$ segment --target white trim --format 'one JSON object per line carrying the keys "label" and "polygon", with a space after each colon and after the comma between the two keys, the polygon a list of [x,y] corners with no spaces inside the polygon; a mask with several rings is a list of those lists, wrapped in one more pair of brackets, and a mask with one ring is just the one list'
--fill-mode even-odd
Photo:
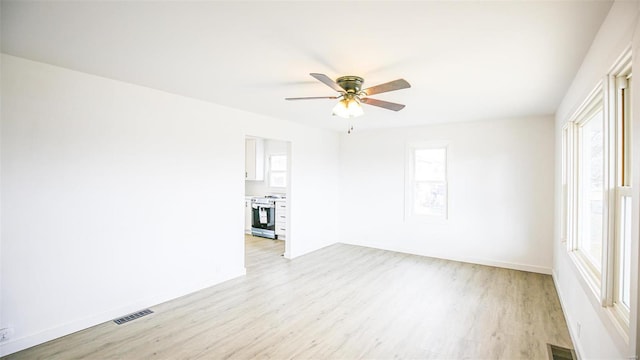
{"label": "white trim", "polygon": [[618,232],[621,228],[622,223],[621,198],[628,197],[632,200],[632,188],[629,186],[615,188],[615,231],[616,229],[613,252],[611,285],[610,291],[607,295],[607,305],[614,308],[614,314],[619,326],[625,330],[625,337],[628,337],[630,314],[630,308],[624,305],[619,297],[620,287],[620,270],[621,253],[619,247],[621,243],[620,233]]}
{"label": "white trim", "polygon": [[75,319],[67,323],[44,330],[34,334],[29,334],[19,338],[11,339],[1,344],[0,349],[0,357],[5,356],[54,339],[106,322],[110,321],[123,315],[128,314],[146,308],[150,308],[168,301],[174,299],[191,294],[216,285],[235,278],[246,275],[246,270],[244,266],[223,274],[216,274],[215,279],[186,287],[180,291],[164,292],[160,294],[155,294],[145,300],[135,301],[128,305],[94,314],[79,319]]}
{"label": "white trim", "polygon": [[575,240],[574,235],[576,230],[574,218],[575,204],[574,192],[575,186],[575,160],[574,162],[575,146],[574,136],[575,130],[575,124],[572,122],[567,122],[562,129],[561,149],[562,153],[561,166],[562,166],[561,173],[562,178],[561,180],[562,212],[560,241],[565,244],[567,251],[571,251],[575,246]]}
{"label": "white trim", "polygon": [[355,242],[353,243],[344,243],[347,244],[402,253],[446,260],[472,264],[508,269],[535,273],[548,275],[552,275],[552,268],[551,267],[502,261],[490,259],[451,255],[446,253],[425,251],[423,249],[409,248],[400,246],[396,243],[381,244],[380,243],[373,246],[369,244],[365,245]]}
{"label": "white trim", "polygon": [[[601,323],[608,333],[612,334],[611,338],[615,344],[620,349],[624,349],[628,344],[624,342],[624,337],[620,334],[618,332],[619,327],[615,324],[606,307],[603,307],[599,300],[599,296],[590,296],[589,294],[593,289],[587,284],[587,280],[581,275],[577,266],[568,266],[574,273],[582,290],[587,295],[586,298],[591,305],[594,311]],[[567,318],[567,322],[569,327],[576,322]],[[558,294],[561,298],[564,297],[562,293],[558,292]],[[576,263],[570,262],[568,264],[574,264]],[[572,256],[570,252],[568,256]],[[573,341],[575,345],[577,342]]]}
{"label": "white trim", "polygon": [[581,258],[583,255],[578,251],[573,251],[568,254],[574,265],[574,268],[579,275],[581,282],[584,286],[588,293],[592,294],[595,299],[600,299],[600,285],[595,275],[589,265],[588,261]]}
{"label": "white trim", "polygon": [[627,345],[629,342],[629,321],[628,314],[623,311],[618,304],[614,303],[613,305],[605,308],[611,322],[620,336],[621,336],[623,340]]}
{"label": "white trim", "polygon": [[631,73],[632,69],[632,44],[629,44],[622,52],[611,67],[607,73],[609,74],[622,75],[627,75]]}
{"label": "white trim", "polygon": [[[404,205],[404,221],[410,223],[440,222],[449,220],[449,194],[450,190],[449,185],[450,163],[450,146],[448,142],[444,141],[428,141],[424,142],[410,142],[405,145],[405,174]],[[446,190],[445,197],[445,208],[444,215],[435,214],[431,215],[414,213],[414,184],[415,150],[420,149],[445,149],[445,180],[444,182]]]}
{"label": "white trim", "polygon": [[564,301],[564,297],[561,286],[559,286],[558,281],[558,275],[556,269],[554,269],[551,274],[552,278],[559,300],[564,317],[567,323],[567,327],[573,344],[577,359],[582,359],[581,352],[582,354],[581,346],[582,342],[579,341],[579,337],[575,334],[573,326],[571,324],[575,323],[566,310],[566,305]]}
{"label": "white trim", "polygon": [[[624,127],[634,122],[629,110],[633,93],[631,79],[632,66],[631,57],[631,46],[628,46],[618,58],[607,75],[595,87],[572,114],[562,130],[562,191],[569,194],[562,194],[563,207],[567,207],[561,216],[566,216],[566,226],[561,226],[561,239],[566,238],[569,260],[569,267],[576,273],[578,281],[587,295],[588,300],[609,332],[620,336],[612,336],[618,346],[624,346],[635,352],[638,340],[629,338],[637,332],[637,284],[637,274],[633,272],[637,267],[637,258],[631,257],[630,292],[630,306],[629,310],[620,300],[622,246],[620,231],[622,210],[620,209],[622,197],[631,195],[633,204],[632,215],[632,227],[637,227],[637,191],[629,186],[630,174],[637,180],[636,174],[639,169],[633,169],[632,141],[638,139],[630,137],[629,128],[625,128],[624,140],[621,132],[623,111],[626,119]],[[586,138],[581,129],[602,109],[603,142],[602,237],[601,269],[600,273],[580,249],[580,245],[584,232],[583,226],[584,212],[581,207],[588,198],[581,187],[581,176],[586,176],[583,158],[588,152],[582,152],[582,143]],[[632,230],[632,255],[637,241],[637,230]],[[628,170],[623,176],[622,165],[628,165]],[[563,297],[556,283],[561,302]],[[575,338],[572,333],[574,344],[580,344]],[[621,100],[624,93],[624,108]],[[632,130],[636,136],[638,130]],[[569,325],[570,331],[575,330]]]}
{"label": "white trim", "polygon": [[[606,177],[608,166],[608,145],[607,136],[609,132],[606,125],[607,121],[603,85],[601,81],[591,93],[581,105],[570,122],[575,124],[573,154],[574,164],[573,169],[574,181],[572,211],[574,226],[571,244],[569,248],[572,256],[570,256],[580,273],[585,279],[591,288],[591,292],[602,302],[601,294],[603,293],[601,287],[606,283],[602,278],[605,266],[602,260],[606,251],[606,241],[608,228],[608,217],[607,208],[608,200],[607,191],[609,182]],[[603,198],[602,231],[602,240],[603,244],[601,258],[600,269],[597,269],[579,247],[582,237],[582,220],[584,215],[581,210],[583,197],[581,193],[582,189],[580,180],[582,172],[582,148],[581,143],[583,139],[582,129],[599,111],[602,111],[603,141],[603,185],[602,194]]]}
{"label": "white trim", "polygon": [[580,125],[581,123],[580,119],[589,119],[595,112],[600,103],[604,101],[604,93],[603,83],[601,79],[596,85],[583,102],[572,115],[569,120],[569,121]]}
{"label": "white trim", "polygon": [[[607,75],[609,90],[607,102],[609,106],[609,125],[612,132],[609,138],[613,141],[609,149],[612,153],[610,157],[612,162],[609,168],[610,180],[609,193],[611,197],[609,204],[611,211],[610,221],[611,227],[609,234],[610,241],[607,257],[602,260],[608,262],[607,285],[603,292],[603,304],[607,306],[607,313],[625,342],[629,344],[630,323],[631,309],[622,304],[619,295],[621,276],[619,269],[621,260],[623,255],[620,250],[622,240],[620,230],[622,197],[629,196],[633,200],[633,190],[628,182],[632,179],[627,176],[623,178],[622,168],[627,165],[631,167],[628,171],[634,172],[632,161],[622,161],[622,153],[630,158],[633,144],[630,135],[632,118],[624,119],[628,116],[632,116],[630,111],[632,90],[630,84],[632,68],[632,57],[631,46],[628,46],[618,58]],[[621,131],[624,127],[627,133],[624,139]],[[623,96],[622,89],[626,90]]]}
{"label": "white trim", "polygon": [[[275,156],[280,157],[284,156],[287,163],[288,163],[288,157],[286,153],[271,153],[268,157],[268,169],[267,171],[268,175],[267,177],[268,187],[272,188],[276,188],[285,189],[288,187],[288,169],[282,170],[272,170],[272,158]],[[272,173],[279,173],[285,175],[285,185],[283,186],[273,185],[272,178]]]}

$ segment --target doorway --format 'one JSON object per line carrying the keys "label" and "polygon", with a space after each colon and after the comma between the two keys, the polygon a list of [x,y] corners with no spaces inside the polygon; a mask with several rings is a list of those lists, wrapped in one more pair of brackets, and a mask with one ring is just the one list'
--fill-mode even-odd
{"label": "doorway", "polygon": [[268,264],[272,261],[281,261],[285,258],[289,258],[291,241],[289,230],[290,218],[291,142],[254,136],[245,136],[245,225],[244,229],[245,249],[245,266],[248,272],[253,271],[259,271],[260,266]]}

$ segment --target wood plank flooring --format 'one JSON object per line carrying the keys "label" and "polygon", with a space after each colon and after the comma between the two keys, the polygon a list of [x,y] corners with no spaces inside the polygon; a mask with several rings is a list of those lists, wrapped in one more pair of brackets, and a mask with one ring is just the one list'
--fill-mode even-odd
{"label": "wood plank flooring", "polygon": [[547,359],[546,343],[572,348],[565,320],[550,276],[436,259],[348,245],[337,244],[292,260],[283,259],[284,242],[246,236],[248,275],[152,308],[155,313],[120,326],[110,322],[10,355],[8,359],[266,359]]}

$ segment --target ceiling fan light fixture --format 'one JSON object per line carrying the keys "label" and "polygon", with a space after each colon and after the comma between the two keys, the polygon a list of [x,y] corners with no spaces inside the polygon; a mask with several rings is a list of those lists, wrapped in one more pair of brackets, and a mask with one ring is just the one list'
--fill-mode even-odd
{"label": "ceiling fan light fixture", "polygon": [[360,116],[364,113],[361,105],[356,96],[346,96],[339,101],[333,109],[333,115],[335,115],[344,118],[352,118]]}
{"label": "ceiling fan light fixture", "polygon": [[353,76],[342,76],[334,81],[325,74],[317,73],[309,73],[312,77],[330,87],[340,94],[337,96],[305,97],[285,98],[285,100],[335,99],[338,99],[338,103],[333,107],[333,115],[348,119],[363,115],[362,103],[394,111],[398,111],[403,109],[406,105],[371,98],[368,96],[412,87],[405,79],[399,79],[364,89],[361,88],[364,81],[363,77]]}

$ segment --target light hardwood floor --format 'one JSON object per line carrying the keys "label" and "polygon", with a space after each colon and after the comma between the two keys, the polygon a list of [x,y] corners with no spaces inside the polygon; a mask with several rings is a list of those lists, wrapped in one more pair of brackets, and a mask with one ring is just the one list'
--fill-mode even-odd
{"label": "light hardwood floor", "polygon": [[572,347],[560,305],[550,276],[436,259],[348,245],[337,244],[289,261],[280,256],[284,250],[284,242],[247,236],[246,276],[226,282],[205,290],[151,308],[155,313],[120,326],[109,322],[9,356],[8,359],[183,359],[247,359],[252,358],[291,359],[386,359],[397,358],[428,359],[547,359],[546,343],[567,347]]}

